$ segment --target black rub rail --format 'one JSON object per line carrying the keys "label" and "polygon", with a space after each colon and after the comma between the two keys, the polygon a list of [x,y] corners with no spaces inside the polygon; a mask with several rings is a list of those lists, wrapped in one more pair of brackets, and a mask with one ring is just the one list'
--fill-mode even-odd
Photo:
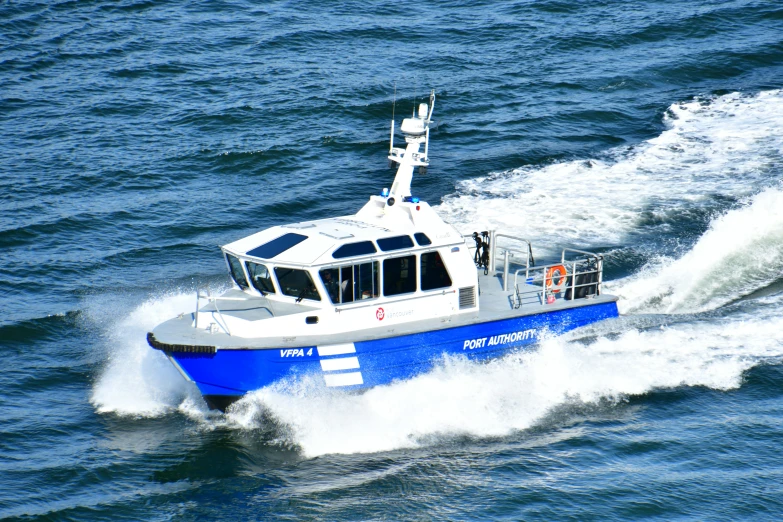
{"label": "black rub rail", "polygon": [[197,353],[214,354],[218,351],[215,346],[193,345],[170,344],[161,342],[157,340],[152,332],[147,333],[147,342],[152,348],[166,352],[174,352]]}

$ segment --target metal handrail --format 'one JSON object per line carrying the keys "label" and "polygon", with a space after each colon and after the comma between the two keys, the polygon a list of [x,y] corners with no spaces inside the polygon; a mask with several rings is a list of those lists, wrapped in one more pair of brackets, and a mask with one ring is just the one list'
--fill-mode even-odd
{"label": "metal handrail", "polygon": [[597,266],[596,270],[598,274],[597,289],[598,296],[602,293],[603,271],[603,255],[598,254],[591,252],[576,249],[568,248],[564,248],[562,252],[561,258],[561,262],[565,264],[565,256],[566,252],[571,252],[581,254],[595,259]]}
{"label": "metal handrail", "polygon": [[[207,287],[205,296],[201,294],[201,289],[197,289],[197,302],[196,306],[194,328],[198,328],[198,321],[200,302],[202,298],[206,299],[210,302],[214,303],[215,309],[223,322],[223,325],[217,324],[223,327],[223,328],[230,337],[231,333],[226,320],[219,308],[217,302],[219,300],[242,300],[244,299],[217,296],[213,297]],[[214,312],[211,312],[214,316]]]}
{"label": "metal handrail", "polygon": [[[509,257],[514,257],[525,258],[525,264],[528,268],[532,262],[533,266],[535,262],[532,250],[532,243],[528,240],[524,238],[507,234],[499,233],[495,230],[488,230],[489,234],[490,252],[490,256],[488,269],[494,276],[496,272],[498,242],[500,238],[504,238],[525,243],[527,246],[527,251],[516,248],[508,247],[503,248],[504,259],[503,278],[503,287],[504,291],[508,291],[508,283]],[[468,252],[475,251],[477,247],[473,244],[466,241]],[[473,234],[461,234],[464,239],[473,238]]]}
{"label": "metal handrail", "polygon": [[504,255],[503,266],[503,290],[508,292],[508,282],[510,257],[517,257],[513,254],[519,253],[521,258],[524,253],[526,270],[530,268],[531,263],[536,264],[532,252],[532,243],[528,240],[524,238],[507,234],[498,233],[492,232],[492,252],[491,259],[493,266],[493,274],[496,261],[498,242],[499,238],[505,238],[524,243],[527,245],[527,252],[515,248],[505,247],[503,251]]}
{"label": "metal handrail", "polygon": [[561,263],[565,263],[565,256],[566,252],[571,252],[589,256],[597,259],[599,258],[603,259],[603,256],[596,254],[592,252],[575,249],[569,248],[564,248],[562,252],[561,259]]}
{"label": "metal handrail", "polygon": [[[551,268],[562,264],[566,269],[565,277],[571,276],[571,283],[569,287],[571,290],[571,300],[576,299],[576,289],[584,287],[596,286],[596,295],[601,295],[602,269],[602,257],[591,253],[586,253],[597,258],[598,263],[595,270],[577,271],[577,266],[589,263],[589,259],[575,260],[569,262],[563,261],[557,264],[552,264],[533,268],[527,267],[516,270],[514,274],[514,290],[515,294],[516,308],[520,307],[525,294],[535,297],[543,305],[547,303],[544,298],[548,292],[546,284],[547,280],[546,273]],[[586,283],[576,284],[576,275],[598,274],[598,280]],[[518,275],[525,271],[525,284],[531,284],[535,289],[528,292],[522,292],[518,280]],[[531,283],[537,283],[540,279],[540,287]],[[576,252],[583,253],[581,250]],[[533,274],[531,278],[531,271]]]}
{"label": "metal handrail", "polygon": [[[535,262],[532,251],[532,243],[528,240],[524,238],[519,237],[506,234],[499,233],[495,233],[495,231],[491,231],[491,236],[494,240],[492,243],[492,261],[496,260],[497,239],[501,238],[501,237],[518,241],[522,242],[527,244],[528,248],[527,254],[528,256],[528,260],[527,265],[531,260],[535,266]],[[513,251],[517,251],[516,249],[507,249],[505,250]],[[518,251],[521,253],[522,251]]]}
{"label": "metal handrail", "polygon": [[[571,299],[575,299],[576,289],[596,285],[596,295],[602,294],[603,272],[603,256],[592,252],[570,248],[563,248],[560,263],[547,265],[542,267],[535,267],[531,241],[521,237],[496,232],[495,230],[489,230],[490,254],[489,269],[494,277],[496,272],[497,254],[499,239],[504,238],[524,243],[528,246],[526,251],[510,247],[502,247],[503,255],[503,291],[508,291],[509,267],[511,258],[525,258],[524,267],[514,271],[514,291],[518,308],[521,304],[522,298],[518,281],[518,275],[524,271],[526,280],[530,279],[531,270],[541,273],[541,289],[534,291],[543,305],[548,291],[546,285],[546,271],[554,266],[562,265],[566,270],[565,278],[571,276],[571,282],[569,286],[571,293]],[[576,275],[597,274],[597,280],[576,285]],[[472,234],[462,234],[469,252],[475,252],[477,247],[466,239],[473,238]],[[588,263],[594,260],[596,264],[594,270],[577,271],[578,266]],[[587,256],[587,259],[566,260],[566,253],[577,254]]]}

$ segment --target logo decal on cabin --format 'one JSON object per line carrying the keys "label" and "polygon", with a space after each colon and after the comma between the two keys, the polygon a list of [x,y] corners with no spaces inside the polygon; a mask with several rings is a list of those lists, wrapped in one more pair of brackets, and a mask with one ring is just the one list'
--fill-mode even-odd
{"label": "logo decal on cabin", "polygon": [[385,317],[385,313],[383,308],[379,307],[376,312],[376,316],[379,321],[384,319],[383,318]]}

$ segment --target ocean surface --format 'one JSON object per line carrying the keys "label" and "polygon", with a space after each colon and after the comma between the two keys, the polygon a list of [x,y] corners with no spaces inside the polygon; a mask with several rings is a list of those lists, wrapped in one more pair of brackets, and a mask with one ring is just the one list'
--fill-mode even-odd
{"label": "ocean surface", "polygon": [[[134,1],[5,1],[0,2],[0,505],[0,518],[27,520],[780,520],[783,512],[783,4],[774,0],[506,1],[367,2]],[[231,284],[218,247],[271,225],[353,213],[394,178],[385,161],[395,88],[397,122],[435,88],[438,129],[431,137],[429,173],[414,179],[414,191],[465,233],[490,227],[530,238],[538,258],[554,257],[566,245],[607,254],[606,290],[620,297],[621,318],[541,342],[539,348],[480,365],[449,358],[427,375],[362,393],[256,391],[227,414],[209,412],[197,393],[144,338],[155,324],[194,307],[197,284],[223,290]]]}

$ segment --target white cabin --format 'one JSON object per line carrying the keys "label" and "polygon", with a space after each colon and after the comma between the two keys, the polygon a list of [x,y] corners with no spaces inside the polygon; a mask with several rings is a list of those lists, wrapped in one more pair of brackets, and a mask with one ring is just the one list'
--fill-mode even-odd
{"label": "white cabin", "polygon": [[[239,337],[280,336],[302,327],[301,314],[307,313],[308,334],[331,334],[366,328],[439,318],[449,322],[454,315],[478,311],[476,266],[465,240],[456,229],[442,220],[428,204],[410,195],[410,185],[415,167],[426,168],[430,125],[435,93],[429,104],[420,104],[418,113],[404,120],[401,126],[407,145],[405,149],[395,148],[393,121],[389,160],[400,164],[392,187],[369,199],[363,208],[353,215],[272,227],[222,247],[232,280],[247,297],[263,297],[269,306],[243,314],[219,314],[221,324],[211,324],[230,335]],[[211,310],[197,313],[209,322],[215,315]],[[260,326],[259,319],[276,318]]]}
{"label": "white cabin", "polygon": [[[329,334],[344,331],[346,326],[362,324],[368,326],[381,321],[386,324],[444,317],[477,310],[477,270],[465,241],[456,229],[442,221],[427,203],[412,198],[389,205],[388,198],[373,195],[367,204],[355,215],[273,227],[224,246],[223,250],[232,279],[243,293],[268,299],[273,314],[276,303],[285,306],[287,316],[293,312],[290,306],[297,306],[313,318],[309,324],[322,324]],[[229,325],[232,336],[257,336],[258,332],[248,324],[247,331],[239,322]],[[274,321],[284,331],[287,325]],[[271,327],[272,322],[267,322],[263,328]]]}

